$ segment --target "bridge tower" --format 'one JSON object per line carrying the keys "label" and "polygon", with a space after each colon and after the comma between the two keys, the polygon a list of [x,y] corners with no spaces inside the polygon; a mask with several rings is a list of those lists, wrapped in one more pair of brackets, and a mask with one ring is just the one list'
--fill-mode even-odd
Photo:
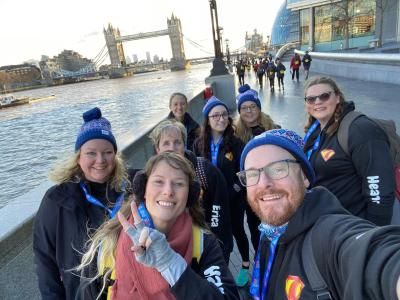
{"label": "bridge tower", "polygon": [[118,28],[114,28],[111,24],[109,24],[107,29],[103,29],[103,31],[105,38],[108,51],[110,58],[111,64],[113,67],[117,67],[126,66],[126,62],[122,43],[123,42],[119,41],[120,37],[121,37],[120,32]]}
{"label": "bridge tower", "polygon": [[167,19],[168,30],[171,44],[172,52],[172,58],[170,64],[171,70],[182,70],[186,68],[187,61],[185,56],[183,40],[183,36],[180,19],[176,17],[172,13],[171,19]]}

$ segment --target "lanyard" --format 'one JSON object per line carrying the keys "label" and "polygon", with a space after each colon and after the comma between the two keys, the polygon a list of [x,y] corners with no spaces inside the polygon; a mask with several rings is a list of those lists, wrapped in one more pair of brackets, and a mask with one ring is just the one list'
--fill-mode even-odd
{"label": "lanyard", "polygon": [[112,210],[106,206],[96,198],[89,194],[86,185],[82,182],[80,182],[80,186],[83,191],[88,202],[89,202],[97,206],[104,208],[108,213],[110,218],[112,219],[118,211],[121,208],[125,193],[123,192],[119,195],[114,206]]}
{"label": "lanyard", "polygon": [[217,166],[217,160],[218,156],[219,148],[222,142],[223,138],[222,135],[219,140],[218,140],[216,144],[214,144],[213,139],[212,137],[211,139],[210,146],[211,152],[212,165]]}
{"label": "lanyard", "polygon": [[144,204],[144,202],[141,202],[138,207],[138,211],[141,218],[146,227],[152,228],[154,229],[155,227],[149,214]]}
{"label": "lanyard", "polygon": [[[316,129],[320,124],[318,120],[315,120],[311,126],[308,130],[303,140],[305,144],[311,135]],[[320,142],[321,137],[321,133],[320,133],[314,143],[312,148],[311,149],[307,151],[307,156],[308,160],[310,160],[312,153],[318,149]],[[321,131],[322,133],[322,130]]]}

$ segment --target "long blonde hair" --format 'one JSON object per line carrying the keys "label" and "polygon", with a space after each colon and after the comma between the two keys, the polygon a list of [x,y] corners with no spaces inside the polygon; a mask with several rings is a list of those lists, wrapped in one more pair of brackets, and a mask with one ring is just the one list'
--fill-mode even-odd
{"label": "long blonde hair", "polygon": [[[240,138],[244,143],[246,143],[253,137],[251,128],[247,126],[239,115],[239,116],[236,121],[235,126],[236,130],[235,132],[236,136]],[[261,111],[260,112],[259,116],[257,120],[257,124],[263,127],[266,131],[275,128],[275,124],[270,116]]]}
{"label": "long blonde hair", "polygon": [[[102,288],[97,298],[99,298],[106,286],[107,279],[109,278],[115,266],[116,261],[115,252],[119,236],[122,229],[122,226],[117,218],[113,218],[104,223],[96,232],[93,237],[88,240],[87,252],[82,257],[81,263],[76,269],[77,271],[81,271],[90,265],[93,261],[97,254],[98,256],[97,261],[105,261],[106,259],[110,259],[107,271],[103,275],[102,270],[97,269],[96,275],[90,279],[90,283],[94,281],[98,278],[103,277],[103,283]],[[166,161],[171,167],[180,169],[189,179],[189,184],[195,180],[195,173],[191,163],[185,158],[173,152],[164,152],[150,158],[145,167],[145,173],[148,177],[160,161]],[[189,212],[195,225],[207,229],[203,211],[198,200],[189,208]],[[120,211],[127,219],[131,214],[130,201],[126,201]],[[130,198],[133,201],[140,202],[133,194]]]}
{"label": "long blonde hair", "polygon": [[[53,181],[58,184],[69,182],[78,182],[85,178],[84,174],[78,162],[82,150],[78,150],[78,151],[71,155],[65,158],[58,161],[53,168],[49,173],[49,179]],[[123,186],[126,189],[129,184],[128,176],[126,170],[121,154],[118,151],[115,156],[115,167],[110,177],[109,182],[111,188],[120,193]]]}

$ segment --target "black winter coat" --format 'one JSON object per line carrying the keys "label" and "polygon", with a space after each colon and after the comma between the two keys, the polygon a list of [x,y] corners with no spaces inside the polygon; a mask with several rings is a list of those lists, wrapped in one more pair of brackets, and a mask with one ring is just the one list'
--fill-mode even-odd
{"label": "black winter coat", "polygon": [[[309,138],[304,149],[305,153],[312,148],[315,140],[321,134],[320,144],[317,150],[312,153],[310,160],[316,174],[316,185],[320,185],[325,187],[335,194],[345,208],[355,215],[368,220],[378,225],[389,225],[391,221],[395,187],[393,169],[393,162],[389,150],[387,138],[383,130],[372,121],[365,117],[360,117],[353,122],[349,129],[349,151],[352,156],[347,156],[339,144],[337,137],[337,132],[331,136],[327,136],[325,128],[321,133],[319,126]],[[353,102],[345,103],[343,116],[354,109]]]}
{"label": "black winter coat", "polygon": [[[319,270],[327,285],[333,299],[351,300],[356,299],[369,299],[373,300],[396,299],[396,282],[400,275],[400,226],[376,227],[370,222],[351,215],[342,207],[335,196],[323,187],[317,187],[306,193],[304,201],[290,220],[286,232],[281,236],[276,249],[275,256],[270,275],[268,295],[264,299],[285,300],[289,298],[287,293],[296,292],[296,285],[300,290],[300,299],[317,299],[315,294],[311,289],[303,266],[302,255],[302,248],[305,237],[313,227],[311,240],[315,259]],[[269,240],[265,237],[261,242],[261,272],[263,277],[269,249]],[[369,230],[377,228],[376,232],[364,241],[362,236]]]}
{"label": "black winter coat", "polygon": [[[81,254],[84,249],[84,245],[88,237],[88,227],[91,232],[98,228],[104,221],[107,217],[104,209],[94,205],[88,202],[79,184],[70,182],[54,186],[49,189],[44,196],[35,219],[33,238],[33,245],[34,259],[39,282],[39,288],[42,298],[47,300],[74,299],[76,291],[79,285],[80,278],[70,270],[78,266],[81,260]],[[106,184],[88,183],[89,193],[105,204],[107,201],[105,198]],[[108,194],[108,198],[112,203],[117,198],[118,194],[112,191]]]}
{"label": "black winter coat", "polygon": [[[198,123],[191,117],[189,113],[185,113],[184,118],[182,123],[185,127],[187,132],[187,139],[186,148],[190,150],[194,149],[193,148],[193,143],[200,133],[200,127]],[[170,112],[168,116],[168,119],[175,119],[175,118],[172,112]]]}

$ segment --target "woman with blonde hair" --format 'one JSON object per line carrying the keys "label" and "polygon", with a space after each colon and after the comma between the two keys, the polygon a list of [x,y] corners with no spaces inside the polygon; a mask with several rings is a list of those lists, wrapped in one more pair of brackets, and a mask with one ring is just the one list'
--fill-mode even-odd
{"label": "woman with blonde hair", "polygon": [[101,227],[93,237],[88,251],[84,255],[78,270],[82,270],[83,277],[77,298],[85,299],[238,299],[239,295],[215,237],[205,229],[204,217],[200,208],[198,200],[201,185],[195,180],[194,171],[189,161],[174,152],[164,152],[153,157],[147,162],[144,172],[137,173],[132,184],[134,194],[131,198],[131,203],[124,206],[116,219],[110,220]]}
{"label": "woman with blonde hair", "polygon": [[75,294],[80,282],[79,276],[70,271],[80,263],[82,253],[89,233],[94,231],[106,220],[113,217],[121,206],[124,199],[124,192],[128,185],[128,179],[120,156],[117,152],[117,146],[116,141],[111,131],[111,123],[103,117],[99,108],[95,108],[83,113],[84,123],[79,130],[75,145],[75,153],[65,161],[61,163],[50,173],[50,178],[57,183],[48,190],[44,196],[35,219],[33,238],[33,248],[37,274],[39,281],[39,288],[42,299],[75,299]]}

